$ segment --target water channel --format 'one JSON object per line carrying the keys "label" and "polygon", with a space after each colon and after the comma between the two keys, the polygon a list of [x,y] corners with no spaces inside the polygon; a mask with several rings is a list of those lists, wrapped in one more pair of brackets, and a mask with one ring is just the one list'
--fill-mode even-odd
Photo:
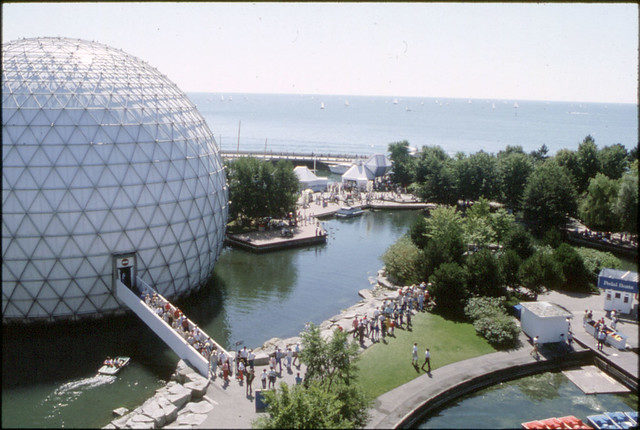
{"label": "water channel", "polygon": [[[324,222],[329,234],[328,242],[320,246],[287,250],[259,255],[232,249],[225,249],[218,260],[212,279],[206,287],[176,304],[216,340],[228,348],[240,340],[249,347],[257,347],[273,336],[283,338],[297,335],[308,321],[319,323],[359,300],[358,290],[370,287],[369,279],[383,266],[380,257],[388,246],[406,231],[419,212],[415,211],[366,212],[362,217],[344,220],[330,219]],[[112,419],[111,410],[123,406],[131,409],[139,405],[168,379],[179,358],[133,315],[81,323],[13,328],[3,327],[2,427],[102,427]],[[116,377],[96,376],[97,369],[106,356],[130,355],[133,362]]]}
{"label": "water channel", "polygon": [[548,372],[499,384],[460,398],[442,409],[426,417],[419,423],[418,428],[423,429],[448,428],[484,428],[488,429],[521,428],[521,422],[573,415],[586,422],[587,416],[610,411],[628,411],[637,410],[638,398],[637,394],[598,394],[586,395],[566,377],[560,372]]}

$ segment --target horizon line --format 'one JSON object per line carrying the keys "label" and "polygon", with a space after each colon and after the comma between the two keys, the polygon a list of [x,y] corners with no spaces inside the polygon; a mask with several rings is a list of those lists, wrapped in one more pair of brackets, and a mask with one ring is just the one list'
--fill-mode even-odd
{"label": "horizon line", "polygon": [[343,94],[321,93],[291,93],[269,92],[253,92],[231,91],[213,91],[191,90],[184,90],[185,93],[189,93],[247,95],[251,94],[258,95],[280,95],[303,96],[326,96],[349,97],[378,97],[382,98],[399,99],[403,98],[408,99],[431,99],[484,101],[488,100],[492,101],[531,102],[571,103],[613,104],[630,105],[635,105],[636,107],[640,105],[640,101],[630,102],[597,101],[579,100],[564,100],[542,99],[514,98],[497,98],[475,97],[430,96],[385,95],[375,94]]}

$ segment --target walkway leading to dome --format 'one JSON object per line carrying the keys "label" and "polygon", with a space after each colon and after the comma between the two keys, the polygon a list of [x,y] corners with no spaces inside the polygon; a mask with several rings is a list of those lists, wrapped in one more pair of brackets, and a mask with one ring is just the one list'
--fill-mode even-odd
{"label": "walkway leading to dome", "polygon": [[[164,306],[168,306],[170,312],[181,311],[139,278],[136,276],[136,288],[141,295],[138,295],[118,278],[114,279],[116,290],[116,296],[118,300],[125,304],[156,334],[179,356],[205,377],[208,377],[209,365],[207,358],[201,353],[159,315],[154,307],[149,305],[142,297],[145,293],[156,294],[158,299]],[[184,320],[190,332],[199,332],[204,342],[211,342],[218,351],[223,350],[228,357],[228,352],[185,316]]]}

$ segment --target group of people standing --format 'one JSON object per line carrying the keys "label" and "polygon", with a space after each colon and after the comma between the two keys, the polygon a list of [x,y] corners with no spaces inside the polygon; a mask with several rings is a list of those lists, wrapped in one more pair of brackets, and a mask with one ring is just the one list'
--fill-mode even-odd
{"label": "group of people standing", "polygon": [[360,318],[356,315],[352,323],[353,335],[354,338],[358,338],[362,345],[366,336],[373,342],[378,342],[388,336],[394,337],[395,328],[411,327],[413,311],[423,311],[430,303],[430,297],[424,283],[418,286],[415,285],[398,290],[398,297],[394,299],[386,299],[383,304],[375,308],[372,315],[365,315]]}

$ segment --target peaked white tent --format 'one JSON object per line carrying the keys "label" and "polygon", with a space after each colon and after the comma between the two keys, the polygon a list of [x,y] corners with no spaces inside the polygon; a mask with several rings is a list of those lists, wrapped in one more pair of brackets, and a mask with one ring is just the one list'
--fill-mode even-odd
{"label": "peaked white tent", "polygon": [[380,177],[385,175],[391,170],[392,166],[391,162],[387,156],[383,154],[374,154],[364,163],[365,167],[366,167],[373,173],[375,177]]}
{"label": "peaked white tent", "polygon": [[342,183],[344,184],[355,183],[356,186],[361,189],[366,189],[368,181],[375,180],[375,175],[369,168],[362,164],[355,164],[348,169],[342,176]]}
{"label": "peaked white tent", "polygon": [[324,177],[319,177],[314,174],[308,167],[304,166],[295,166],[294,171],[300,182],[302,189],[310,188],[314,191],[323,191],[326,189],[328,182],[328,178]]}

